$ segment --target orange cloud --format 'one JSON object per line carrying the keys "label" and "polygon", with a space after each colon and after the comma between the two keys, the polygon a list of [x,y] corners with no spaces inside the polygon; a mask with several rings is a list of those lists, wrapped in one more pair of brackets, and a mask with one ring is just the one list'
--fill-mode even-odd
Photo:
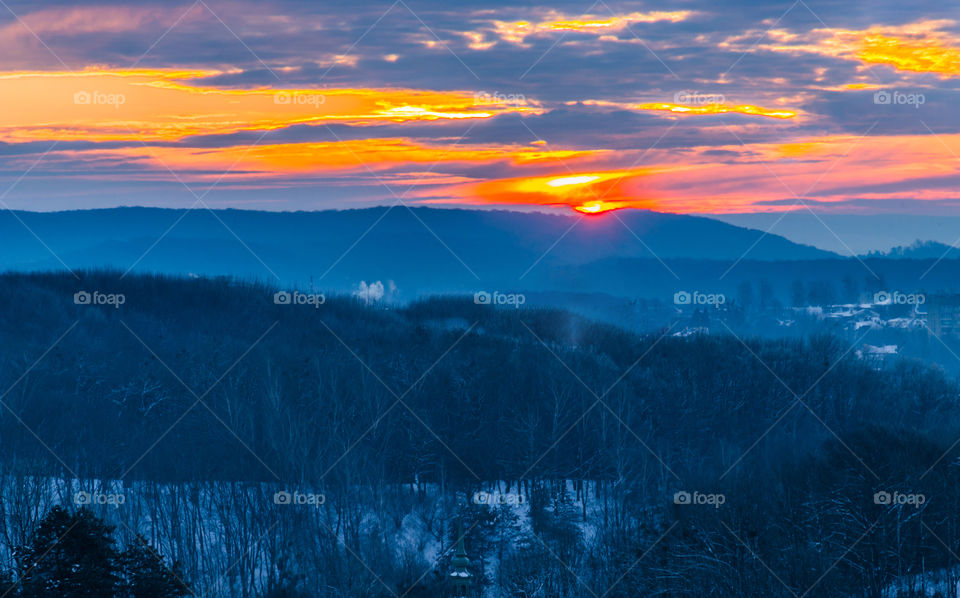
{"label": "orange cloud", "polygon": [[661,177],[648,181],[648,186],[656,191],[670,211],[718,212],[774,211],[801,204],[799,200],[840,203],[851,199],[902,200],[948,200],[956,198],[955,185],[934,182],[956,176],[960,142],[960,135],[871,136],[865,139],[851,134],[803,139],[784,144],[753,144],[712,148],[744,153],[749,159],[718,163],[704,155],[676,178]]}
{"label": "orange cloud", "polygon": [[[338,142],[241,145],[219,148],[200,148],[157,146],[137,146],[115,149],[56,152],[52,158],[84,159],[127,164],[135,163],[157,172],[173,171],[185,180],[219,179],[227,172],[226,179],[276,179],[291,176],[355,176],[370,177],[371,173],[407,166],[463,163],[480,164],[505,163],[512,166],[532,166],[556,164],[564,160],[575,160],[603,153],[598,151],[550,151],[522,146],[451,147],[426,145],[400,138],[342,140]],[[430,185],[468,179],[452,179],[441,173],[418,176],[414,172],[403,176],[404,184]]]}
{"label": "orange cloud", "polygon": [[[637,12],[607,17],[592,15],[573,16],[551,11],[544,19],[537,22],[523,21],[508,22],[504,21],[493,21],[495,35],[504,41],[519,45],[525,45],[528,37],[554,34],[567,31],[592,34],[600,36],[625,30],[633,23],[678,22],[685,20],[695,13],[691,11],[665,11]],[[476,49],[486,49],[482,42],[483,38],[476,39],[475,34],[472,39]]]}
{"label": "orange cloud", "polygon": [[937,74],[942,78],[960,77],[960,39],[944,30],[955,25],[955,20],[936,20],[924,20],[899,26],[875,26],[862,30],[851,30],[831,28],[816,29],[804,34],[798,34],[782,29],[772,29],[761,34],[765,42],[757,44],[754,40],[758,37],[751,32],[729,38],[718,45],[722,48],[729,48],[749,53],[769,51],[787,53],[803,52],[856,61],[866,64],[878,64],[890,66],[900,71]]}
{"label": "orange cloud", "polygon": [[862,46],[857,55],[863,62],[889,65],[899,70],[937,74],[944,78],[960,76],[960,47],[947,45],[943,42],[935,39],[906,39],[878,34],[865,34],[861,39]]}
{"label": "orange cloud", "polygon": [[243,130],[274,130],[294,125],[345,122],[357,124],[490,118],[506,112],[539,113],[541,109],[521,98],[508,103],[488,102],[472,93],[403,89],[338,88],[334,89],[224,89],[188,82],[221,73],[217,71],[141,70],[90,70],[79,73],[61,72],[0,72],[0,141],[10,142],[55,139],[99,141],[122,140],[177,140],[200,134],[227,134]]}
{"label": "orange cloud", "polygon": [[596,100],[588,100],[581,102],[586,105],[613,107],[629,110],[643,110],[664,111],[686,115],[699,115],[712,114],[735,113],[781,119],[790,119],[796,116],[797,112],[789,110],[776,110],[748,104],[735,105],[720,102],[716,103],[697,104],[657,103],[625,103]]}
{"label": "orange cloud", "polygon": [[752,105],[711,104],[699,106],[695,106],[667,103],[647,103],[635,105],[638,110],[650,110],[667,111],[675,113],[695,115],[710,114],[736,113],[782,119],[788,119],[796,117],[796,112],[784,110],[774,110]]}

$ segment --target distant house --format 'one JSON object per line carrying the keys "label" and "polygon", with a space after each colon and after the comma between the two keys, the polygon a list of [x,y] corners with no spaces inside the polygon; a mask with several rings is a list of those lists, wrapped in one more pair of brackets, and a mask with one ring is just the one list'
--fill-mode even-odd
{"label": "distant house", "polygon": [[879,369],[886,363],[897,358],[900,348],[896,345],[888,345],[876,346],[868,344],[864,344],[861,349],[856,351],[856,355],[861,359],[868,362],[874,367]]}

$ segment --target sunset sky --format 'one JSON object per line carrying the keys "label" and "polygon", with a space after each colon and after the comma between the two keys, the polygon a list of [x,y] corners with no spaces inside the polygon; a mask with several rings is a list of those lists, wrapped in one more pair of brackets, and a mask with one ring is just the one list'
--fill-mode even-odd
{"label": "sunset sky", "polygon": [[228,207],[285,210],[343,208],[390,204],[572,209],[591,214],[625,206],[686,213],[770,212],[806,206],[823,211],[851,213],[954,213],[960,201],[960,13],[949,3],[876,2],[855,10],[835,2],[570,2],[502,6],[490,1],[302,2],[125,2],[120,4],[0,0],[0,201],[12,209],[55,210],[127,205]]}

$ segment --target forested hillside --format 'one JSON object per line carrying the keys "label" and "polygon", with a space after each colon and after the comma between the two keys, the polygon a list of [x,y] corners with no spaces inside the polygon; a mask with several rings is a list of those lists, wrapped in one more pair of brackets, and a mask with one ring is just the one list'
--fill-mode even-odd
{"label": "forested hillside", "polygon": [[[400,308],[348,296],[276,302],[277,289],[233,281],[86,273],[70,274],[7,274],[0,277],[0,390],[4,390],[0,429],[8,569],[15,569],[12,552],[45,509],[91,486],[126,496],[122,505],[92,505],[108,520],[141,533],[182,564],[199,594],[257,596],[434,596],[447,570],[457,514],[467,518],[467,546],[487,596],[590,596],[589,588],[612,588],[606,596],[788,596],[812,587],[807,596],[878,596],[924,572],[949,569],[960,546],[960,473],[955,464],[960,388],[936,370],[907,361],[878,372],[831,336],[778,342],[722,336],[674,338],[666,330],[643,337],[555,310],[478,306],[471,297],[426,299]],[[276,492],[323,496],[314,506],[277,503]],[[475,500],[475,492],[493,490],[508,498],[502,507]],[[254,542],[270,529],[268,543]]]}

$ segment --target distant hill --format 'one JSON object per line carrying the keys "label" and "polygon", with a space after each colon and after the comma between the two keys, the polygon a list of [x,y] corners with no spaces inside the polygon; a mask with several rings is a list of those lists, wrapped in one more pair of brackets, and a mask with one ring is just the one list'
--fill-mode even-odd
{"label": "distant hill", "polygon": [[869,253],[867,257],[876,258],[911,259],[956,259],[960,258],[960,249],[946,244],[934,241],[919,241],[919,240],[908,246],[896,246],[885,252],[874,251]]}
{"label": "distant hill", "polygon": [[785,213],[781,212],[729,214],[715,214],[708,217],[731,224],[773,233],[799,243],[808,244],[843,255],[864,255],[898,246],[908,247],[919,238],[945,244],[956,244],[960,229],[960,216],[940,214],[890,213],[868,213],[840,214],[827,211],[815,212],[804,208]]}
{"label": "distant hill", "polygon": [[305,212],[220,211],[131,208],[44,213],[20,212],[0,214],[0,268],[11,270],[73,269],[108,266],[128,271],[239,276],[286,284],[306,284],[311,280],[328,288],[349,289],[363,280],[393,280],[403,288],[424,291],[468,290],[482,284],[517,284],[523,281],[547,281],[558,269],[582,267],[592,262],[614,259],[667,260],[678,259],[735,261],[746,254],[751,260],[808,260],[838,257],[831,253],[789,241],[781,237],[698,217],[629,210],[597,217],[494,211],[386,207],[356,210]]}

